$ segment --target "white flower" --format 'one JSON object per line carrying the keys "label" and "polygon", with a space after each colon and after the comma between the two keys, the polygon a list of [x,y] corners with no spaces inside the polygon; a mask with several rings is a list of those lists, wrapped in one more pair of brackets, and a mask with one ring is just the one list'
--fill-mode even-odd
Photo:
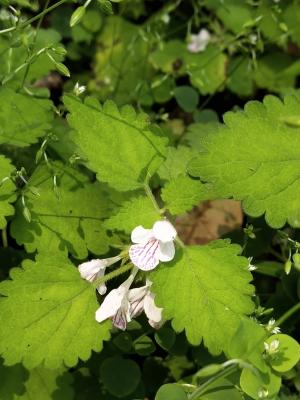
{"label": "white flower", "polygon": [[154,224],[152,229],[146,229],[141,226],[136,227],[132,232],[131,237],[132,242],[136,243],[129,248],[129,256],[133,264],[143,271],[148,271],[153,269],[158,265],[160,261],[165,262],[172,260],[175,254],[175,247],[173,242],[177,235],[176,231],[172,224],[166,220],[158,221]]}
{"label": "white flower", "polygon": [[80,83],[78,82],[77,81],[74,87],[73,91],[76,96],[78,96],[85,92],[86,88],[86,86],[78,84]]}
{"label": "white flower", "polygon": [[255,271],[257,268],[255,265],[251,264],[253,257],[249,257],[248,260],[249,262],[248,267],[248,271]]}
{"label": "white flower", "polygon": [[274,339],[270,344],[266,342],[264,342],[264,346],[265,350],[266,353],[271,356],[277,354],[279,350],[280,343],[278,339]]}
{"label": "white flower", "polygon": [[128,295],[130,286],[134,278],[134,275],[129,275],[131,276],[116,289],[113,289],[105,298],[98,310],[96,311],[95,318],[97,322],[102,322],[107,319],[112,319],[114,326],[121,330],[125,330],[127,326],[127,323],[131,321],[130,312],[130,305]]}
{"label": "white flower", "polygon": [[[106,268],[120,260],[122,258],[119,256],[105,259],[94,259],[90,261],[83,263],[78,266],[79,271],[82,278],[90,282],[93,282],[99,278],[103,277],[105,273]],[[105,283],[98,285],[97,289],[100,294],[103,295],[105,294],[107,289]]]}
{"label": "white flower", "polygon": [[267,322],[269,323],[265,326],[266,330],[274,334],[277,334],[281,332],[280,327],[276,326],[275,327],[276,322],[274,318],[272,318]]}
{"label": "white flower", "polygon": [[147,280],[147,284],[143,287],[132,289],[129,292],[130,311],[130,315],[132,319],[140,315],[144,311],[148,319],[149,324],[154,328],[157,329],[161,327],[163,321],[162,314],[162,308],[158,308],[155,304],[154,299],[154,294],[150,290],[151,282]]}
{"label": "white flower", "polygon": [[211,39],[211,35],[207,29],[201,29],[198,34],[192,34],[190,37],[190,41],[188,45],[188,50],[193,53],[203,52],[206,48]]}
{"label": "white flower", "polygon": [[107,319],[112,319],[114,326],[121,330],[125,330],[129,322],[134,318],[140,315],[144,310],[151,326],[158,329],[162,323],[162,309],[157,307],[154,302],[154,296],[150,291],[151,282],[150,284],[148,281],[146,285],[138,288],[129,289],[135,275],[131,275],[127,280],[116,289],[112,290],[106,297],[96,313],[95,317],[98,322],[102,322]]}
{"label": "white flower", "polygon": [[269,391],[267,389],[263,388],[259,390],[258,393],[258,398],[261,399],[266,399],[269,395]]}

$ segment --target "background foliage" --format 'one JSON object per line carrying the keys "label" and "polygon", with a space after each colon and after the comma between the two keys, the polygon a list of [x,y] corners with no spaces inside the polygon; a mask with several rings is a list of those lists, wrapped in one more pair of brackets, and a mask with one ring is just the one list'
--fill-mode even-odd
{"label": "background foliage", "polygon": [[[245,400],[249,399],[296,400],[300,395],[300,349],[299,342],[300,278],[299,234],[300,220],[300,97],[299,93],[300,55],[300,2],[296,0],[173,0],[169,1],[139,0],[58,0],[0,0],[0,226],[1,232],[0,261],[0,400],[32,399],[85,400],[98,398],[105,400]],[[157,305],[163,308],[164,324],[159,330],[152,329],[143,315],[131,322],[126,331],[119,331],[108,321],[100,324],[95,321],[95,312],[102,300],[93,286],[80,277],[76,266],[88,259],[110,257],[129,247],[131,231],[139,224],[149,228],[164,215],[173,222],[179,234],[175,259],[148,273]],[[127,277],[114,266],[107,290],[117,287]],[[203,28],[210,38],[194,52],[190,47]],[[147,274],[139,273],[136,284],[141,285]]]}

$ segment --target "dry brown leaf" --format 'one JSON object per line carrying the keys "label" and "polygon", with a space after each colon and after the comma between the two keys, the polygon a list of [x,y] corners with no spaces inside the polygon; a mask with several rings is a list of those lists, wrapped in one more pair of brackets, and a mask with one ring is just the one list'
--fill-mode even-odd
{"label": "dry brown leaf", "polygon": [[225,234],[240,227],[243,221],[243,214],[240,202],[232,200],[214,200],[201,203],[200,205],[196,207],[189,213],[176,219],[176,228],[181,239],[187,244],[205,244],[220,237]]}

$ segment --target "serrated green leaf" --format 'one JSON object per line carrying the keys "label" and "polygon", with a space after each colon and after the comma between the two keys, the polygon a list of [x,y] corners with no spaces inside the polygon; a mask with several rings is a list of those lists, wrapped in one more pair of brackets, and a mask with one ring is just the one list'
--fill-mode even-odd
{"label": "serrated green leaf", "polygon": [[106,182],[117,190],[124,191],[142,188],[148,171],[153,173],[165,157],[166,147],[166,139],[155,134],[150,130],[146,114],[137,114],[131,106],[125,106],[119,110],[113,102],[108,101],[102,106],[94,99],[90,99],[84,104],[74,97],[65,97],[65,103],[70,112],[67,120],[77,133],[74,138],[75,142],[87,158],[89,167],[96,172],[99,180]]}
{"label": "serrated green leaf", "polygon": [[300,226],[300,210],[298,200],[300,193],[299,157],[300,143],[300,128],[290,124],[291,118],[297,117],[300,112],[300,102],[296,97],[287,96],[284,102],[273,96],[266,96],[263,103],[251,102],[246,105],[244,112],[228,113],[224,116],[225,126],[207,138],[203,145],[206,151],[196,159],[192,161],[189,169],[192,176],[201,176],[202,180],[211,182],[222,197],[232,197],[243,201],[243,208],[249,215],[257,217],[265,213],[268,224],[276,229],[282,226],[288,221],[294,227]]}
{"label": "serrated green leaf", "polygon": [[14,168],[8,159],[0,155],[0,229],[3,229],[6,225],[6,217],[14,214],[14,208],[11,204],[15,199],[14,190],[15,192],[15,186],[10,179],[7,179],[11,174],[13,172]]}
{"label": "serrated green leaf", "polygon": [[176,215],[184,213],[192,209],[192,207],[198,204],[202,201],[215,199],[215,195],[213,191],[209,185],[204,185],[198,180],[194,180],[189,177],[185,175],[181,175],[166,184],[162,191],[161,195],[164,202],[166,206],[173,215]]}
{"label": "serrated green leaf", "polygon": [[187,337],[191,344],[198,345],[203,338],[204,343],[212,353],[216,354],[227,348],[229,339],[237,328],[240,320],[244,315],[252,312],[253,306],[250,296],[253,292],[253,288],[249,283],[251,275],[247,270],[248,262],[246,258],[238,256],[240,250],[239,246],[230,244],[226,241],[220,240],[204,246],[194,246],[188,247],[183,250],[177,250],[176,258],[171,262],[159,266],[149,277],[153,283],[153,291],[156,295],[155,300],[158,306],[163,307],[165,319],[172,319],[172,327],[178,332],[185,330]]}
{"label": "serrated green leaf", "polygon": [[47,129],[51,128],[51,122],[53,118],[52,107],[52,103],[47,100],[36,99],[31,96],[14,92],[12,89],[2,87],[0,90],[0,144],[9,144],[24,147],[36,142],[38,138],[42,136],[46,133]]}
{"label": "serrated green leaf", "polygon": [[144,196],[139,196],[123,203],[121,207],[116,214],[109,218],[104,224],[106,229],[121,231],[128,233],[130,233],[136,226],[141,225],[145,227],[152,227],[155,221],[159,220],[159,215],[153,204],[149,198]]}
{"label": "serrated green leaf", "polygon": [[25,392],[21,395],[16,395],[12,400],[31,400],[35,399],[44,400],[72,400],[74,396],[73,388],[71,387],[72,379],[72,375],[64,370],[52,370],[41,367],[37,367],[29,372],[29,377],[25,384]]}
{"label": "serrated green leaf", "polygon": [[169,181],[174,179],[183,174],[187,171],[188,164],[193,158],[197,156],[197,151],[193,149],[186,146],[179,146],[176,148],[169,146],[166,160],[161,165],[157,172],[161,179]]}
{"label": "serrated green leaf", "polygon": [[80,173],[70,168],[64,168],[57,166],[59,179],[58,196],[53,187],[53,176],[46,166],[39,167],[28,183],[38,187],[41,196],[34,196],[29,190],[26,194],[26,203],[31,215],[31,223],[24,219],[22,201],[17,204],[17,214],[11,224],[11,233],[20,245],[24,244],[27,251],[32,252],[37,250],[46,254],[50,251],[67,251],[79,259],[87,258],[88,250],[98,255],[103,254],[108,250],[109,240],[103,225],[103,219],[109,215],[110,206],[109,200],[98,183],[94,184],[86,182]]}
{"label": "serrated green leaf", "polygon": [[90,356],[92,350],[101,351],[103,340],[108,340],[109,336],[110,322],[99,324],[95,321],[95,312],[98,307],[94,288],[87,282],[81,278],[77,270],[68,260],[57,259],[49,254],[47,258],[41,258],[36,262],[26,260],[23,264],[23,268],[16,268],[11,271],[12,281],[3,281],[0,286],[0,293],[4,296],[0,302],[0,312],[3,323],[0,328],[0,352],[7,365],[11,365],[21,361],[28,369],[33,368],[43,362],[46,368],[59,368],[64,364],[72,367],[78,362],[78,358],[86,361]]}

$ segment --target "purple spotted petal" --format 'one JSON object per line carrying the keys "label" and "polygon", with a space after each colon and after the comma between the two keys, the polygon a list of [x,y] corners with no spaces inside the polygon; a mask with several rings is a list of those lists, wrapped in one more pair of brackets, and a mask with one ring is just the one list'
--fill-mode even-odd
{"label": "purple spotted petal", "polygon": [[150,239],[146,244],[136,244],[131,246],[129,250],[129,256],[133,264],[142,270],[147,271],[154,269],[159,263],[159,241],[154,239]]}

